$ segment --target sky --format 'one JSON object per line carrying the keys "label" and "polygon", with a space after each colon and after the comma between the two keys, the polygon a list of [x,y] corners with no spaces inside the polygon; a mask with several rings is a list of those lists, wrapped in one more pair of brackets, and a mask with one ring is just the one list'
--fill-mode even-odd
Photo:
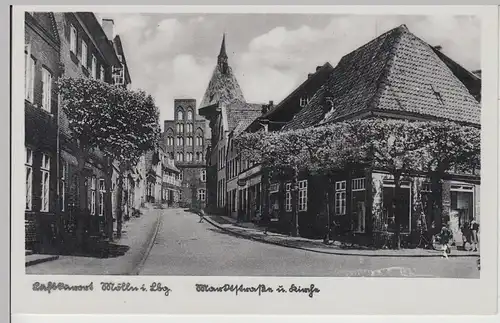
{"label": "sky", "polygon": [[469,70],[480,69],[480,19],[469,16],[390,16],[296,14],[117,14],[106,13],[97,15],[101,18],[113,18],[115,25],[115,33],[121,37],[134,89],[142,89],[153,96],[160,111],[160,122],[163,127],[163,120],[173,119],[173,103],[175,98],[193,98],[200,102],[216,64],[223,33],[226,33],[226,47],[229,63],[236,76],[247,102],[256,103],[266,103],[272,100],[277,104],[307,78],[307,74],[314,72],[316,67],[327,62],[335,66],[342,57],[384,32],[403,24],[407,25],[411,32],[431,45],[441,45],[443,52]]}

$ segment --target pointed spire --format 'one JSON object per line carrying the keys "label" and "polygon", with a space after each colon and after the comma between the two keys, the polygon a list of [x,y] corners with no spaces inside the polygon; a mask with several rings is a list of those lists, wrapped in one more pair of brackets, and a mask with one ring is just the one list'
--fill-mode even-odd
{"label": "pointed spire", "polygon": [[226,34],[224,31],[223,36],[220,52],[219,55],[219,57],[227,57],[225,45],[225,38]]}
{"label": "pointed spire", "polygon": [[226,73],[228,69],[228,58],[226,53],[225,40],[225,34],[224,32],[223,37],[220,52],[218,58],[218,65],[223,74],[227,74]]}

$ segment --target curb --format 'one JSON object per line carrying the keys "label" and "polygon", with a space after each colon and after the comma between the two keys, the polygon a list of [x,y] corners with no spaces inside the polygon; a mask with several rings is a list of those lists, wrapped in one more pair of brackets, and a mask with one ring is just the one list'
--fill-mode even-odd
{"label": "curb", "polygon": [[154,230],[143,256],[140,261],[136,266],[129,274],[130,275],[139,275],[139,273],[142,269],[148,257],[150,252],[154,245],[154,241],[155,241],[161,225],[162,221],[162,214],[160,209],[157,216],[156,224],[154,228]]}
{"label": "curb", "polygon": [[[309,248],[308,247],[292,246],[285,243],[270,241],[261,238],[253,237],[248,235],[233,231],[229,229],[223,227],[218,224],[207,216],[203,218],[209,223],[215,227],[221,230],[240,237],[251,240],[259,242],[283,247],[313,252],[315,253],[335,255],[348,256],[380,257],[385,257],[410,258],[429,258],[433,257],[441,258],[442,256],[441,252],[436,251],[436,254],[424,254],[426,255],[419,254],[415,255],[415,254],[406,255],[400,254],[389,255],[379,254],[355,253],[350,253],[334,251],[321,250]],[[479,255],[455,255],[451,254],[447,256],[451,258],[466,257],[479,258]]]}
{"label": "curb", "polygon": [[43,263],[57,260],[60,257],[57,255],[53,256],[48,256],[48,257],[31,260],[25,261],[25,267],[27,267]]}

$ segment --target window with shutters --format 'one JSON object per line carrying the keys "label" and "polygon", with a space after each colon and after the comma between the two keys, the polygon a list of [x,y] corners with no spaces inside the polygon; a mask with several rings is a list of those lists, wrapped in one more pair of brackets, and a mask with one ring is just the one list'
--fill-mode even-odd
{"label": "window with shutters", "polygon": [[49,206],[50,198],[49,200],[50,188],[50,158],[47,154],[43,153],[42,156],[42,161],[40,171],[41,169],[41,201],[40,212],[49,212]]}
{"label": "window with shutters", "polygon": [[52,75],[46,68],[42,68],[42,108],[48,112],[50,113],[51,111],[52,89]]}

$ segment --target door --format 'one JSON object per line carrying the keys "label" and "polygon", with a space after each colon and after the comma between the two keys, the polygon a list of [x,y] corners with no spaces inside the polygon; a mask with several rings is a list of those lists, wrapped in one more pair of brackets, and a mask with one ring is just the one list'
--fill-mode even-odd
{"label": "door", "polygon": [[[402,183],[400,189],[399,196],[396,195],[394,183],[384,183],[383,190],[383,196],[384,198],[383,203],[384,217],[387,229],[390,232],[396,232],[396,216],[399,216],[400,228],[400,232],[405,233],[409,233],[411,229],[410,209],[411,205],[411,192],[409,183]],[[399,203],[399,214],[396,214],[395,203]]]}

